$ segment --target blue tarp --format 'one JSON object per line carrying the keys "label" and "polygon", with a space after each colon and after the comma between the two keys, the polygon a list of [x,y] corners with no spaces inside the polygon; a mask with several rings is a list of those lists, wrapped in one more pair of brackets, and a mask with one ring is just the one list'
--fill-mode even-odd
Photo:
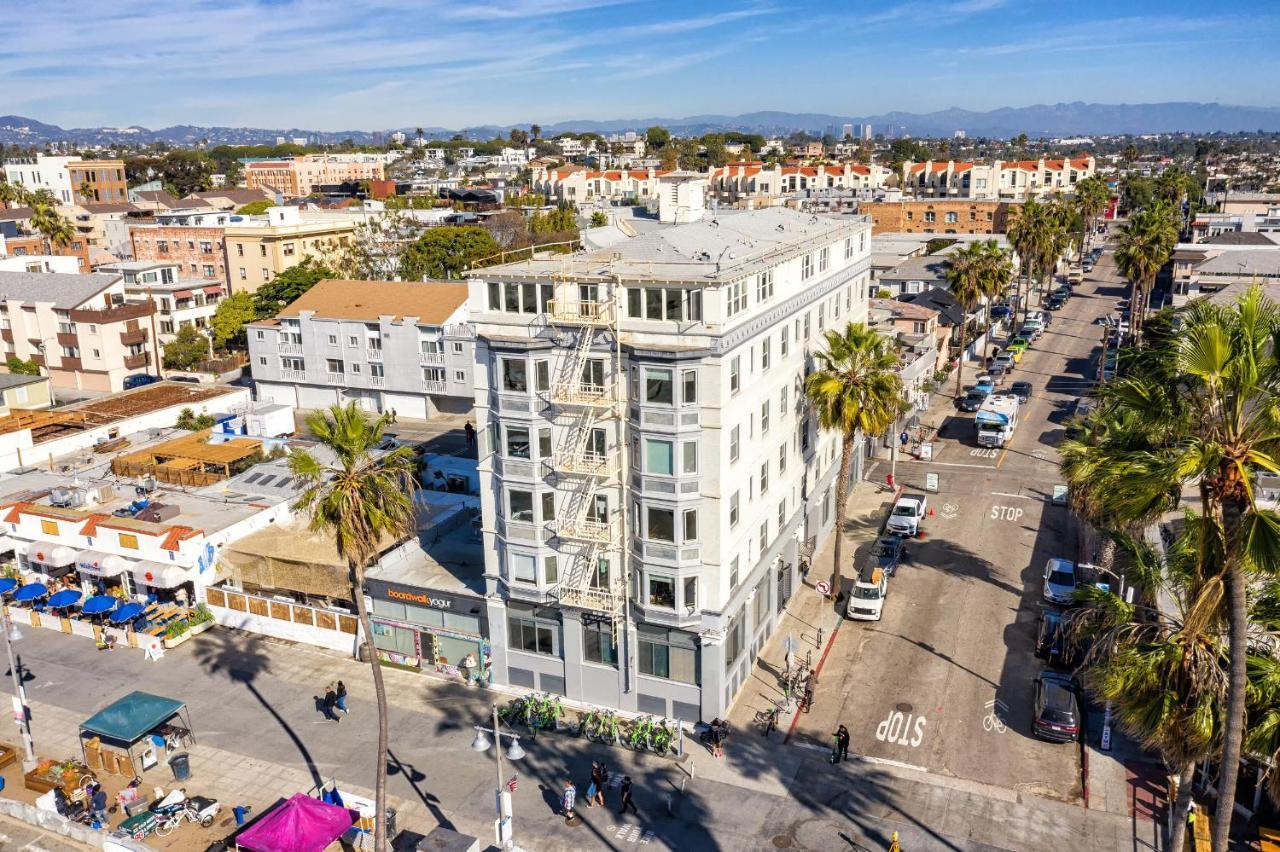
{"label": "blue tarp", "polygon": [[109,612],[115,608],[119,602],[115,597],[104,595],[99,595],[87,599],[82,605],[81,610],[84,614],[93,615],[101,614]]}
{"label": "blue tarp", "polygon": [[14,601],[30,601],[44,596],[48,594],[48,589],[43,583],[32,583],[24,586],[16,591],[13,596]]}
{"label": "blue tarp", "polygon": [[97,713],[81,724],[81,730],[115,741],[132,744],[166,722],[185,707],[183,702],[135,690]]}

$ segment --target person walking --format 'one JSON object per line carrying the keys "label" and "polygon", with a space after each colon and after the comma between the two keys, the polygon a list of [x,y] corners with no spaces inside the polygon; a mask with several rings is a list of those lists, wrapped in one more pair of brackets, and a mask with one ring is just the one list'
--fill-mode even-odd
{"label": "person walking", "polygon": [[805,713],[809,713],[811,709],[813,701],[817,678],[816,674],[811,672],[805,681],[803,692],[803,704]]}
{"label": "person walking", "polygon": [[847,760],[850,735],[845,725],[841,724],[835,734],[836,744],[837,760]]}
{"label": "person walking", "polygon": [[100,783],[95,783],[93,789],[90,799],[91,812],[92,818],[100,824],[106,826],[108,822],[107,797],[105,791]]}
{"label": "person walking", "polygon": [[339,680],[336,685],[335,696],[336,709],[342,712],[344,715],[349,713],[349,709],[347,703],[348,692],[343,681]]}
{"label": "person walking", "polygon": [[620,791],[621,795],[621,808],[619,812],[620,815],[624,815],[629,807],[638,816],[638,811],[633,801],[632,794],[632,782],[629,776],[624,776]]}
{"label": "person walking", "polygon": [[567,822],[573,820],[576,801],[576,790],[571,780],[565,779],[561,802],[564,815]]}
{"label": "person walking", "polygon": [[464,426],[464,430],[466,439],[467,447],[472,450],[476,444],[476,429],[470,421],[467,421]]}
{"label": "person walking", "polygon": [[724,723],[718,718],[713,721],[710,734],[711,738],[712,752],[714,758],[723,758],[724,754],[723,749],[723,743],[726,733]]}
{"label": "person walking", "polygon": [[891,837],[891,841],[887,852],[901,852],[901,848],[899,842],[898,832],[893,830]]}
{"label": "person walking", "polygon": [[331,683],[326,688],[322,703],[322,708],[325,718],[332,721],[340,722],[341,718],[335,713],[335,708],[337,704],[337,699],[335,689]]}
{"label": "person walking", "polygon": [[610,776],[609,770],[602,760],[599,764],[599,777],[597,783],[597,790],[595,798],[595,802],[603,808],[606,806],[605,794],[605,790],[608,784]]}

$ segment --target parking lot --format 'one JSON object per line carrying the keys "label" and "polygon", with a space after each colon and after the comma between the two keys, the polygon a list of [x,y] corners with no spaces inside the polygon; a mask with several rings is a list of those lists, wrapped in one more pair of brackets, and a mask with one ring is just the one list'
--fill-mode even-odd
{"label": "parking lot", "polygon": [[[1094,318],[1111,310],[1121,290],[1108,254],[1103,259],[1005,381],[1031,381],[1034,395],[1022,406],[1013,440],[1003,448],[978,448],[972,414],[956,412],[943,424],[930,462],[899,461],[898,480],[909,492],[924,491],[926,472],[938,475],[938,493],[928,495],[934,514],[926,519],[923,538],[909,543],[908,560],[891,580],[881,622],[847,622],[840,631],[823,669],[820,699],[829,709],[813,715],[825,721],[832,706],[852,734],[851,751],[874,758],[1066,801],[1081,798],[1080,751],[1076,745],[1047,743],[1031,736],[1033,678],[1044,666],[1033,654],[1045,562],[1055,555],[1075,560],[1076,532],[1067,507],[1051,504],[1053,486],[1059,482],[1056,448],[1077,398],[1090,384],[1097,367],[1091,356],[1102,337]],[[868,550],[874,530],[851,530],[857,565]],[[826,746],[831,735],[812,721],[799,725],[805,739]]]}

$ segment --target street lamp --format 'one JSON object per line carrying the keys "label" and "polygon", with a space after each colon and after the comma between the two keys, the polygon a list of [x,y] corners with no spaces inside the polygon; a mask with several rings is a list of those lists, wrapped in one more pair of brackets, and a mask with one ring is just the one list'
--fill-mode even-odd
{"label": "street lamp", "polygon": [[5,642],[14,690],[13,704],[14,718],[22,732],[24,750],[23,767],[26,773],[36,768],[36,759],[30,725],[30,716],[26,703],[25,688],[22,682],[22,677],[17,664],[12,642],[22,639],[22,634],[10,619],[7,610],[0,604]]}
{"label": "street lamp", "polygon": [[519,736],[514,733],[501,731],[500,723],[496,703],[492,705],[493,725],[492,730],[482,725],[475,725],[476,736],[471,745],[471,749],[479,753],[488,751],[493,744],[489,737],[490,733],[499,746],[494,751],[496,762],[496,783],[495,796],[498,819],[494,822],[497,844],[502,849],[514,848],[512,825],[511,792],[504,789],[502,762],[501,737],[512,737],[512,742],[506,751],[507,759],[514,762],[525,757],[525,753],[519,742]]}

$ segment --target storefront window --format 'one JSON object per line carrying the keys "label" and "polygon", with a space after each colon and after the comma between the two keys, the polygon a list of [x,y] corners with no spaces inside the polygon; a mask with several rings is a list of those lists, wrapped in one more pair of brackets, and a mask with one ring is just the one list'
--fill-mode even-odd
{"label": "storefront window", "polygon": [[560,651],[559,641],[560,629],[558,614],[555,610],[541,609],[526,605],[510,604],[508,610],[509,645],[511,649],[554,656],[558,656]]}
{"label": "storefront window", "polygon": [[695,639],[690,633],[637,624],[638,635],[639,669],[642,674],[695,685],[700,683],[697,647]]}
{"label": "storefront window", "polygon": [[416,656],[415,631],[381,623],[373,622],[371,626],[375,646],[382,651],[410,656]]}
{"label": "storefront window", "polygon": [[583,634],[583,653],[584,661],[617,667],[617,659],[612,626],[607,624],[584,624],[582,628]]}
{"label": "storefront window", "polygon": [[725,646],[725,657],[726,671],[731,668],[743,651],[744,634],[743,613],[741,608],[731,619],[726,633]]}

